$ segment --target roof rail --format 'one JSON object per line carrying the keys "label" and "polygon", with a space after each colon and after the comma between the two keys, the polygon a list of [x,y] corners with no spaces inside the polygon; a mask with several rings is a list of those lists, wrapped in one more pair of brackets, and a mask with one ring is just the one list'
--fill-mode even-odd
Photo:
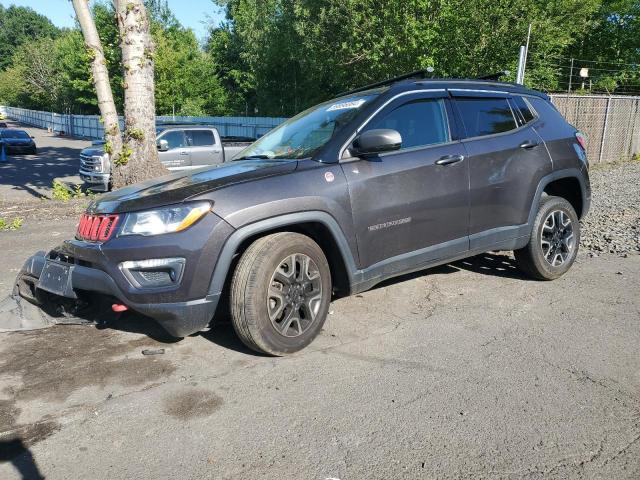
{"label": "roof rail", "polygon": [[382,81],[366,85],[350,91],[343,92],[337,95],[338,97],[355,93],[367,90],[374,88],[383,86],[390,85],[399,81],[411,78],[426,78],[427,76],[432,74],[434,70],[433,67],[429,67],[425,69],[418,70]]}
{"label": "roof rail", "polygon": [[510,71],[506,70],[498,72],[491,74],[489,74],[477,77],[478,80],[496,80],[494,81],[500,80],[501,77],[506,76],[510,74]]}

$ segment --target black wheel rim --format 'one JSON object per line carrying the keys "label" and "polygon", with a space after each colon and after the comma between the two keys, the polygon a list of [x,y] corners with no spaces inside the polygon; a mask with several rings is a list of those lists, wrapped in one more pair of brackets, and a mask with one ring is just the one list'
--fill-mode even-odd
{"label": "black wheel rim", "polygon": [[306,332],[315,323],[322,301],[322,284],[320,272],[314,260],[305,254],[297,253],[288,256],[281,261],[272,275],[267,295],[267,306],[269,317],[273,326],[278,333],[286,337],[297,337]]}
{"label": "black wheel rim", "polygon": [[575,238],[572,221],[567,213],[561,210],[557,210],[550,213],[545,220],[541,233],[541,246],[544,257],[547,263],[554,267],[558,267],[564,264],[573,252],[575,245]]}

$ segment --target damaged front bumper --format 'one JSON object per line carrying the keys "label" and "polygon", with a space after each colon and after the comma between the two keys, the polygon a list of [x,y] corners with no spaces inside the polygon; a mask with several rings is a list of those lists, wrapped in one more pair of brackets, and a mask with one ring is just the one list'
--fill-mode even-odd
{"label": "damaged front bumper", "polygon": [[[100,294],[115,298],[131,309],[155,320],[173,337],[183,337],[200,331],[208,326],[215,313],[220,294],[209,294],[203,298],[180,302],[135,302],[128,297],[109,274],[99,269],[86,266],[78,262],[65,262],[53,254],[40,251],[26,261],[15,282],[14,293],[34,303],[40,303],[43,291],[65,302],[77,300],[81,291]],[[44,271],[46,278],[42,277]]]}

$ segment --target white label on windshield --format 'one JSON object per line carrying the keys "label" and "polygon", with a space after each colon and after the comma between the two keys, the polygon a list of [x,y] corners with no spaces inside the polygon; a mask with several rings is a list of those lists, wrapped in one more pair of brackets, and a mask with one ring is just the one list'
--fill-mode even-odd
{"label": "white label on windshield", "polygon": [[344,102],[332,105],[332,106],[327,109],[327,111],[331,111],[349,109],[359,108],[361,105],[365,103],[365,99],[359,99],[359,100]]}

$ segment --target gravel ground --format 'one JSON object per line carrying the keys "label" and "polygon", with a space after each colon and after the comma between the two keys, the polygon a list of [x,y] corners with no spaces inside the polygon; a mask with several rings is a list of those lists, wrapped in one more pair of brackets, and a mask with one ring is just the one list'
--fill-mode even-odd
{"label": "gravel ground", "polygon": [[592,194],[592,203],[590,212],[583,223],[581,247],[593,257],[602,253],[611,253],[623,256],[640,252],[640,162],[633,161],[624,163],[604,165],[593,168],[591,172]]}

